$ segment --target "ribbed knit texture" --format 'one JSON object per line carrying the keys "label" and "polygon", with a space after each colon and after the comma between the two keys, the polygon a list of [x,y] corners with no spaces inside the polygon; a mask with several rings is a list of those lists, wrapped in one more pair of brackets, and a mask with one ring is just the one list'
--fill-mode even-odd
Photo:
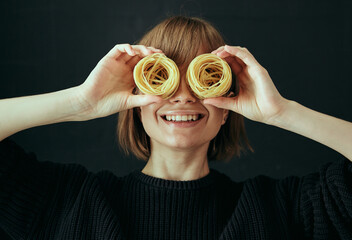
{"label": "ribbed knit texture", "polygon": [[174,181],[161,179],[146,175],[139,170],[124,177],[117,177],[109,171],[102,171],[96,174],[87,171],[83,166],[75,164],[62,164],[37,161],[33,154],[28,154],[10,140],[0,141],[0,229],[14,239],[190,239],[352,239],[352,164],[346,159],[322,166],[319,173],[311,174],[302,178],[290,177],[279,180],[261,176],[238,183],[234,182],[226,176],[212,169],[208,175],[200,179],[191,181]]}

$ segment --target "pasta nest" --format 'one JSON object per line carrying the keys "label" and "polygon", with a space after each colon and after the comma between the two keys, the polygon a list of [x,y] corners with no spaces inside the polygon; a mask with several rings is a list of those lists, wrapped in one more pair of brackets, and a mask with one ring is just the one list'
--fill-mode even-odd
{"label": "pasta nest", "polygon": [[188,67],[186,75],[189,85],[192,90],[197,97],[201,99],[212,97],[216,97],[221,96],[228,92],[231,87],[232,81],[232,74],[231,69],[227,62],[214,54],[207,53],[198,56],[192,60]]}
{"label": "pasta nest", "polygon": [[141,59],[136,65],[133,72],[134,80],[137,86],[143,93],[151,95],[160,95],[162,98],[167,99],[171,97],[178,89],[180,80],[179,81],[180,75],[179,70],[175,62],[167,57],[163,54],[159,53],[155,53]]}

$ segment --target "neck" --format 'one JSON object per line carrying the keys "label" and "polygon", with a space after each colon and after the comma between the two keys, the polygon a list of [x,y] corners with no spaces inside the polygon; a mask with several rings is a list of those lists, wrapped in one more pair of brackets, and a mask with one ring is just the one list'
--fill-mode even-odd
{"label": "neck", "polygon": [[146,165],[142,171],[145,174],[155,177],[170,180],[178,180],[182,181],[191,180],[195,180],[201,178],[205,176],[209,173],[209,168],[208,164],[207,155],[208,144],[205,146],[201,146],[200,148],[196,149],[178,150],[180,149],[164,149],[160,146],[153,148],[159,150],[154,152],[152,147],[151,155]]}

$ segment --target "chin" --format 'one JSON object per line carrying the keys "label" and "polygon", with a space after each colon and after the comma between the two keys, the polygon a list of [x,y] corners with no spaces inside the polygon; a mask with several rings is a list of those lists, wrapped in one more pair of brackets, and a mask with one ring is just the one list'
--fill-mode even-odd
{"label": "chin", "polygon": [[163,141],[159,141],[159,144],[161,144],[170,148],[176,149],[179,150],[186,150],[199,148],[205,145],[205,144],[209,144],[210,141],[208,141],[192,139],[188,137],[181,137],[177,138],[169,139]]}

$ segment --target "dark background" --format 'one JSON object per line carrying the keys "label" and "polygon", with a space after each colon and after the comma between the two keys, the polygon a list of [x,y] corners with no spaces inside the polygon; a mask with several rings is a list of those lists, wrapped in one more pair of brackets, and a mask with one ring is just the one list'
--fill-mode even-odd
{"label": "dark background", "polygon": [[[282,0],[190,1],[141,1],[41,0],[13,0],[1,2],[1,45],[0,71],[1,77],[0,98],[5,98],[51,92],[75,86],[82,83],[99,60],[117,43],[134,43],[149,29],[167,16],[179,14],[202,17],[214,24],[224,36],[228,44],[246,46],[269,72],[275,84],[282,95],[315,110],[350,121],[352,117],[351,85],[352,1],[320,0],[312,1]],[[28,151],[34,151],[42,162],[46,160],[64,163],[79,163],[94,172],[104,169],[109,169],[119,176],[124,175],[137,168],[142,168],[145,163],[132,157],[126,157],[119,150],[115,134],[117,115],[85,122],[72,122],[34,128],[15,134],[12,138]],[[246,121],[246,126],[251,143],[256,151],[227,163],[212,163],[211,166],[239,181],[259,174],[263,174],[277,178],[293,175],[301,176],[318,170],[323,163],[338,160],[341,156],[334,151],[320,144],[290,132],[256,122]]]}

